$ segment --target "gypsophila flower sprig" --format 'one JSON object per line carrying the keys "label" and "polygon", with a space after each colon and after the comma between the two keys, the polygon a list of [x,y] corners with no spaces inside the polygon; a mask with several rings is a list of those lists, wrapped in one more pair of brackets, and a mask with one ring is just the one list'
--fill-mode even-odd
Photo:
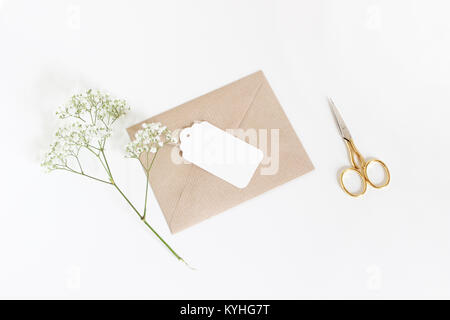
{"label": "gypsophila flower sprig", "polygon": [[[167,144],[174,144],[178,141],[172,136],[172,132],[165,126],[158,122],[159,123],[146,123],[142,124],[142,129],[139,129],[135,134],[135,139],[126,145],[126,157],[140,160],[141,163],[146,173],[146,181],[145,198],[143,218],[146,218],[147,209],[148,186],[149,173],[152,167],[158,151],[162,147]],[[153,154],[151,162],[150,159],[150,155]]]}
{"label": "gypsophila flower sprig", "polygon": [[170,130],[165,126],[160,123],[151,123],[149,124],[145,123],[142,125],[142,129],[138,130],[135,135],[135,139],[126,146],[126,156],[130,158],[134,158],[138,159],[143,152],[155,153],[162,147],[166,144],[173,144],[178,141],[174,138],[173,138]]}
{"label": "gypsophila flower sprig", "polygon": [[[148,187],[148,179],[150,170],[156,157],[157,151],[166,144],[175,142],[170,131],[160,123],[148,124],[143,125],[143,129],[139,130],[134,140],[126,146],[127,157],[139,159],[145,151],[148,165],[150,154],[154,154],[150,165],[144,166],[146,173],[146,188],[143,213],[139,212],[133,204],[119,187],[113,177],[106,155],[106,144],[112,133],[112,125],[120,118],[126,115],[130,108],[124,100],[112,99],[109,95],[96,91],[89,90],[85,93],[73,95],[67,105],[60,107],[56,113],[57,117],[64,123],[56,131],[54,139],[41,165],[48,171],[64,170],[113,186],[126,201],[143,222],[171,252],[178,260],[184,261],[155,230],[146,220]],[[83,166],[80,154],[84,149],[99,162],[99,164],[105,171],[107,178],[97,177],[87,173]]]}

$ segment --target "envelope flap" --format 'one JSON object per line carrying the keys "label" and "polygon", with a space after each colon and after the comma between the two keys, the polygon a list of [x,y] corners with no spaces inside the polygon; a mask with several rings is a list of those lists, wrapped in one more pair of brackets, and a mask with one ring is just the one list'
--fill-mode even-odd
{"label": "envelope flap", "polygon": [[195,121],[205,120],[222,129],[237,127],[242,120],[261,86],[264,79],[263,72],[259,71],[248,76],[190,101],[146,120],[139,123],[127,129],[130,136],[133,137],[135,132],[140,129],[143,123],[156,122],[161,122],[172,130],[184,127],[189,126]]}
{"label": "envelope flap", "polygon": [[204,98],[205,101],[201,101],[201,103],[205,103],[203,112],[202,113],[203,119],[194,119],[197,120],[205,120],[222,129],[237,128],[245,116],[247,112],[258,93],[264,80],[263,72],[257,72],[212,92],[198,99]]}

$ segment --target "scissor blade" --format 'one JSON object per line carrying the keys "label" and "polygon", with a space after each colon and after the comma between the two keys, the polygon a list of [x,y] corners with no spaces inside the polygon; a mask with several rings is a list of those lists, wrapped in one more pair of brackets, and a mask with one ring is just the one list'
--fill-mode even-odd
{"label": "scissor blade", "polygon": [[351,140],[352,139],[349,131],[344,121],[332,99],[330,97],[328,98],[330,106],[332,110],[339,129],[340,133],[343,138],[347,140]]}

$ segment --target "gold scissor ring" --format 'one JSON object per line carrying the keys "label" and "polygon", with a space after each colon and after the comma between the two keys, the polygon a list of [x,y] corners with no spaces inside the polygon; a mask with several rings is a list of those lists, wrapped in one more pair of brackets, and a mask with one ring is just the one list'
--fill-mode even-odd
{"label": "gold scissor ring", "polygon": [[[340,184],[343,190],[349,195],[354,197],[358,197],[366,192],[367,186],[366,180],[362,173],[361,172],[355,168],[351,167],[345,168],[347,169],[342,170],[340,177]],[[360,191],[361,192],[352,192],[347,189],[343,180],[346,173],[350,172],[348,171],[352,171],[357,173],[361,180],[362,187]]]}
{"label": "gold scissor ring", "polygon": [[[372,159],[366,163],[364,167],[364,175],[366,179],[366,180],[372,187],[377,188],[377,189],[382,188],[388,185],[390,181],[390,173],[388,168],[385,163],[378,159]],[[378,163],[383,168],[385,175],[385,179],[383,183],[379,184],[372,182],[367,172],[367,170],[368,166],[373,163]]]}

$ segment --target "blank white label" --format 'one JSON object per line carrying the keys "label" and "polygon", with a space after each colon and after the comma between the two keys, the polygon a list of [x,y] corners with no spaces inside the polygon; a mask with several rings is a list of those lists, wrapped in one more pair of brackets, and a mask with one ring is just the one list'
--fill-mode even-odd
{"label": "blank white label", "polygon": [[214,126],[208,122],[202,121],[180,131],[180,147],[183,158],[210,173],[218,177],[239,188],[244,188],[248,185],[256,170],[263,158],[263,152],[259,149],[235,137],[231,134]]}

